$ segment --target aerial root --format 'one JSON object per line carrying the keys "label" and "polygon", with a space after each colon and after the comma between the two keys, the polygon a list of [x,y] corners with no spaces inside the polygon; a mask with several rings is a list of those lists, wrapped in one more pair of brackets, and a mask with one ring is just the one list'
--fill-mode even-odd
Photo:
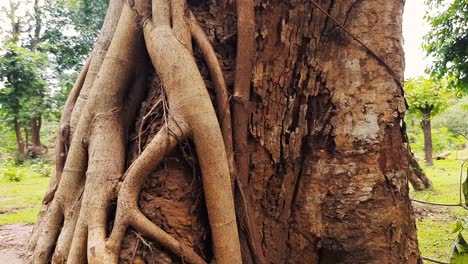
{"label": "aerial root", "polygon": [[231,113],[229,103],[229,96],[228,91],[221,67],[215,51],[208,37],[199,24],[194,14],[190,11],[189,14],[190,23],[189,23],[192,36],[199,48],[208,67],[210,75],[215,87],[216,98],[218,117],[229,163],[231,178],[234,178],[236,174],[233,150],[231,118]]}
{"label": "aerial root", "polygon": [[[121,244],[127,227],[132,227],[182,258],[186,263],[207,263],[191,249],[157,226],[138,209],[138,196],[145,179],[171,150],[183,139],[191,136],[195,145],[202,173],[205,196],[214,245],[214,253],[217,263],[241,263],[240,252],[229,173],[235,175],[233,157],[229,106],[227,89],[218,60],[211,44],[193,15],[188,19],[184,0],[152,0],[153,22],[146,23],[144,37],[152,63],[163,83],[170,109],[167,122],[128,169],[122,178],[117,196],[117,207],[113,230],[106,239],[107,210],[109,201],[114,197],[120,175],[124,172],[125,157],[119,157],[123,164],[114,164],[115,156],[109,148],[95,142],[104,142],[124,156],[124,128],[133,115],[121,111],[119,106],[127,88],[134,79],[136,88],[142,88],[129,103],[131,109],[143,94],[145,79],[126,72],[138,65],[134,50],[140,49],[133,41],[139,42],[133,29],[118,27],[114,35],[116,24],[130,25],[134,16],[128,14],[128,6],[122,10],[113,0],[104,24],[105,39],[110,37],[112,41],[104,42],[100,39],[92,58],[84,68],[76,84],[81,87],[71,94],[64,118],[65,129],[60,130],[63,136],[60,140],[56,176],[50,197],[46,198],[47,212],[33,236],[30,244],[33,263],[44,264],[52,259],[52,263],[118,263]],[[191,35],[201,49],[216,87],[221,130],[203,79],[196,65],[192,50]],[[122,64],[106,60],[121,55],[123,61],[132,63]],[[112,138],[111,144],[105,140],[104,135]],[[103,119],[102,113],[113,113]],[[124,15],[131,20],[121,22]],[[191,104],[195,99],[199,105]],[[118,114],[112,111],[119,108]],[[101,77],[96,79],[98,71]],[[106,46],[110,43],[109,52]]]}
{"label": "aerial root", "polygon": [[46,264],[49,259],[50,254],[55,244],[57,237],[59,236],[60,228],[56,228],[62,226],[63,216],[60,206],[56,203],[52,203],[44,219],[43,223],[40,228],[40,239],[37,240],[37,244],[34,245],[34,252],[32,256],[32,263],[37,264]]}
{"label": "aerial root", "polygon": [[[188,135],[189,131],[187,127],[181,119],[177,121],[171,116],[167,123],[157,134],[152,140],[139,157],[135,160],[127,171],[118,194],[118,202],[115,222],[113,230],[107,242],[106,246],[110,252],[119,252],[120,247],[125,231],[128,226],[133,226],[136,230],[153,239],[153,240],[182,258],[185,261],[196,264],[206,263],[203,259],[196,254],[193,250],[185,246],[163,230],[157,226],[141,213],[137,205],[138,194],[145,179],[170,151],[182,140]],[[115,262],[118,256],[111,256],[110,259]]]}

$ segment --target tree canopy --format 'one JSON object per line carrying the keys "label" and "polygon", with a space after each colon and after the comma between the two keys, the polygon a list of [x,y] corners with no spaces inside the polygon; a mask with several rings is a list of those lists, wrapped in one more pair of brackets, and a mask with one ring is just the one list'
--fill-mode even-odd
{"label": "tree canopy", "polygon": [[410,106],[409,110],[415,112],[415,113],[429,111],[433,115],[439,113],[448,107],[449,101],[452,96],[451,92],[446,91],[445,85],[442,84],[429,78],[421,77],[409,79],[405,83],[405,88],[406,98]]}
{"label": "tree canopy", "polygon": [[466,93],[468,90],[468,1],[464,0],[443,1],[441,0],[426,0],[429,10],[425,18],[430,22],[431,29],[425,38],[425,42],[424,47],[427,53],[434,58],[434,61],[428,70],[433,77],[447,79],[450,88]]}
{"label": "tree canopy", "polygon": [[3,82],[4,88],[0,90],[0,108],[5,120],[10,120],[13,118],[19,120],[27,120],[35,115],[44,111],[47,107],[44,98],[47,91],[47,84],[43,77],[42,70],[45,66],[46,62],[46,58],[44,54],[33,52],[14,43],[9,43],[2,48],[4,54],[0,59],[0,78]]}

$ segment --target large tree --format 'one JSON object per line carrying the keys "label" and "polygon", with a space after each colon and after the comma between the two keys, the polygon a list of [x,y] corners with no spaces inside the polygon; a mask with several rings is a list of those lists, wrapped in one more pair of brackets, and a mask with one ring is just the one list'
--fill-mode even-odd
{"label": "large tree", "polygon": [[120,260],[124,263],[206,263],[212,260],[223,263],[420,263],[414,219],[408,194],[407,178],[410,171],[403,139],[402,117],[406,107],[402,89],[403,60],[401,29],[403,2],[382,0],[370,1],[255,1],[237,1],[235,8],[225,1],[144,0],[112,0],[99,39],[69,96],[62,115],[57,144],[56,172],[52,180],[30,242],[30,260],[35,263],[116,263]]}

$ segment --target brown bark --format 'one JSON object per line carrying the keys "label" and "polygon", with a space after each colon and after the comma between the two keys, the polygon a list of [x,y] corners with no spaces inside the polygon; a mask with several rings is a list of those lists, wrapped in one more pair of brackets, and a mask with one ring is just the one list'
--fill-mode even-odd
{"label": "brown bark", "polygon": [[31,136],[31,142],[34,150],[35,149],[39,150],[43,147],[40,139],[41,119],[40,115],[39,117],[35,117],[30,120]]}
{"label": "brown bark", "polygon": [[29,134],[27,128],[28,127],[24,127],[24,147],[25,151],[27,151],[29,146]]}
{"label": "brown bark", "polygon": [[[401,42],[401,20],[403,3],[393,1],[354,1],[326,0],[319,5],[335,19],[330,19],[311,1],[255,1],[255,23],[230,7],[218,6],[218,1],[190,1],[188,7],[195,16],[190,18],[183,1],[155,0],[151,2],[134,0],[124,7],[119,19],[110,16],[108,21],[120,21],[102,63],[84,75],[98,76],[86,90],[82,90],[71,115],[71,143],[57,191],[30,244],[35,263],[46,263],[51,255],[53,262],[89,263],[152,263],[203,263],[212,261],[222,263],[421,263],[417,244],[415,223],[409,198],[407,181],[411,170],[400,124],[406,107],[401,88],[403,57]],[[127,87],[137,87],[136,80],[150,79],[148,75],[154,75],[143,105],[136,103],[138,118],[127,138],[124,132],[126,116],[118,110],[123,103]],[[231,190],[229,160],[228,124],[223,123],[225,96],[219,87],[225,87],[237,97],[231,101],[233,112],[233,138],[238,176],[235,201]],[[254,54],[250,54],[252,31],[238,32],[233,24],[237,16],[238,29],[245,23],[255,25]],[[353,34],[374,51],[373,56],[348,33]],[[210,101],[209,93],[214,91],[218,99]],[[151,60],[152,67],[143,66],[148,56]],[[215,12],[218,8],[225,11],[224,18]],[[214,46],[211,50],[201,28]],[[334,21],[343,24],[347,32],[340,29]],[[194,17],[199,21],[200,27],[193,27]],[[219,66],[213,55],[213,49],[220,61]],[[217,108],[218,120],[213,109],[213,101]],[[145,47],[149,54],[138,54]],[[196,41],[192,46],[189,32]],[[242,107],[239,117],[236,105]],[[252,78],[249,68],[253,62]]]}
{"label": "brown bark", "polygon": [[431,181],[424,172],[422,168],[421,168],[414,155],[411,151],[408,151],[408,160],[412,170],[409,176],[409,180],[413,187],[415,191],[423,190],[432,187],[432,183]]}
{"label": "brown bark", "polygon": [[20,122],[16,119],[14,119],[15,134],[17,142],[18,150],[18,161],[21,163],[25,161],[26,157],[25,143],[24,143],[22,134],[21,130],[21,126]]}
{"label": "brown bark", "polygon": [[431,166],[433,165],[432,150],[432,143],[431,122],[431,108],[427,108],[427,109],[422,110],[422,117],[421,126],[423,131],[424,139],[424,144],[425,160],[426,164]]}

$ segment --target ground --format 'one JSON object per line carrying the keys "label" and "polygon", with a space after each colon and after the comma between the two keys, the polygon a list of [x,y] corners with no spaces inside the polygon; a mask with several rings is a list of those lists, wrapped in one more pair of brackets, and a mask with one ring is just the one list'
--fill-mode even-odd
{"label": "ground", "polygon": [[[452,242],[456,235],[451,233],[455,226],[457,219],[467,219],[468,211],[459,207],[448,207],[425,205],[413,202],[417,222],[419,245],[423,256],[443,261],[448,263],[451,250]],[[435,186],[428,190],[417,192],[411,192],[411,197],[415,199],[440,203],[458,203],[459,198],[459,185],[460,161],[464,159],[468,158],[468,151],[452,152],[448,160],[434,160],[434,167],[427,167],[423,166],[424,170]],[[466,178],[466,169],[465,167],[463,177]]]}
{"label": "ground", "polygon": [[[11,182],[4,177],[0,176],[0,263],[7,263],[11,264],[22,263],[20,259],[32,229],[32,225],[35,221],[37,213],[49,179],[37,172],[37,164],[27,164],[17,169],[25,174],[24,178],[17,182]],[[468,214],[467,210],[457,207],[445,207],[424,205],[417,203],[413,203],[417,221],[418,233],[420,248],[423,256],[448,262],[451,248],[451,244],[455,236],[451,232],[454,228],[457,219],[466,219]],[[435,161],[434,167],[423,167],[434,184],[434,189],[418,192],[411,192],[411,197],[420,200],[442,203],[458,203],[460,160],[468,157],[468,151],[455,152],[446,160]]]}
{"label": "ground", "polygon": [[17,264],[22,264],[22,258],[24,255],[24,250],[26,246],[29,237],[32,231],[33,225],[29,224],[12,224],[8,225],[4,225],[0,226],[0,263]]}

